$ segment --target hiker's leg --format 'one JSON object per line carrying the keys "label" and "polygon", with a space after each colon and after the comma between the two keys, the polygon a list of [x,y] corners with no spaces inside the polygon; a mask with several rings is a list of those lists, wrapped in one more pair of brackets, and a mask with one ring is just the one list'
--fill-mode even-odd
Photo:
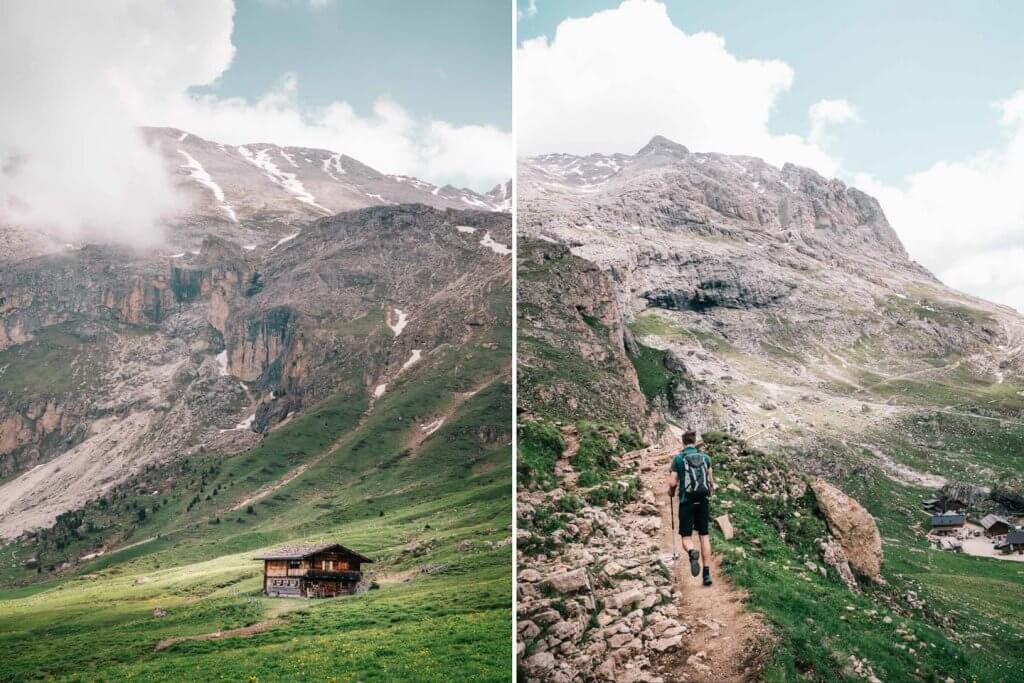
{"label": "hiker's leg", "polygon": [[700,538],[700,546],[702,563],[705,567],[710,564],[711,554],[709,535],[710,504],[709,500],[705,499],[701,503],[698,510],[695,510],[695,525]]}
{"label": "hiker's leg", "polygon": [[702,534],[700,537],[700,549],[702,562],[704,566],[709,566],[712,558],[711,552],[710,537],[706,534]]}
{"label": "hiker's leg", "polygon": [[681,501],[679,505],[679,532],[682,538],[682,542],[684,549],[688,552],[694,549],[694,543],[692,537],[695,522],[694,507],[692,503],[688,501]]}
{"label": "hiker's leg", "polygon": [[695,515],[694,517],[695,509],[692,501],[680,502],[680,534],[683,540],[683,546],[688,556],[691,571],[691,575],[696,576],[699,572],[699,556],[694,547],[692,536],[694,529]]}

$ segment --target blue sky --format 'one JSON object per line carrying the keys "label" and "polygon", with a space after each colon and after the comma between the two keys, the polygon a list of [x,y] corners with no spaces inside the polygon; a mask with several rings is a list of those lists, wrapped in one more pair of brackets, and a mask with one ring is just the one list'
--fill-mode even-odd
{"label": "blue sky", "polygon": [[298,104],[303,107],[320,107],[338,99],[349,102],[360,115],[368,113],[376,99],[386,94],[418,118],[441,119],[457,125],[490,124],[507,129],[511,127],[511,50],[512,10],[507,0],[447,0],[437,3],[402,0],[335,0],[322,5],[282,0],[240,0],[236,5],[232,41],[237,49],[234,61],[215,86],[197,90],[255,100],[289,72],[298,77]]}
{"label": "blue sky", "polygon": [[[724,37],[728,51],[741,58],[781,59],[791,66],[796,74],[790,90],[779,97],[769,125],[774,133],[806,133],[808,106],[823,98],[846,98],[860,111],[861,122],[846,125],[832,147],[848,168],[868,170],[879,179],[892,183],[908,173],[924,169],[940,159],[961,158],[1000,143],[1003,137],[992,102],[1007,98],[1024,83],[1024,3],[988,1],[968,2],[909,0],[860,0],[848,3],[795,0],[781,2],[665,0],[670,18],[684,32],[712,31]],[[536,0],[537,15],[528,14],[529,0],[519,0],[518,41],[542,35],[552,37],[558,23],[568,16],[581,17],[620,5],[617,1],[562,2],[555,0]]]}

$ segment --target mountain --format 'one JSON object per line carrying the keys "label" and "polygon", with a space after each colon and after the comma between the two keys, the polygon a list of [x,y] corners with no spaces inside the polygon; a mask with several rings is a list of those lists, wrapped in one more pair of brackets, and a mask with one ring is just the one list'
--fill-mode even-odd
{"label": "mountain", "polygon": [[[972,520],[992,511],[1017,519],[1024,468],[1017,456],[1024,444],[1024,317],[1014,310],[950,289],[910,258],[876,199],[842,182],[790,164],[778,168],[752,157],[697,152],[657,136],[635,154],[550,155],[521,160],[518,173],[519,291],[519,325],[519,413],[537,427],[520,433],[520,501],[545,511],[543,522],[521,518],[533,531],[579,526],[570,510],[556,500],[571,489],[565,477],[592,461],[554,445],[543,425],[559,429],[565,442],[596,425],[614,443],[622,429],[640,430],[647,442],[669,450],[685,427],[742,443],[739,450],[770,454],[799,476],[822,476],[864,504],[878,522],[884,542],[886,589],[869,588],[874,607],[899,605],[906,615],[939,631],[930,635],[965,658],[960,664],[929,658],[931,670],[998,679],[1013,669],[1009,658],[978,654],[974,646],[996,631],[1006,647],[1024,633],[1024,619],[1001,617],[1006,607],[993,597],[981,597],[968,608],[948,593],[946,581],[960,582],[972,596],[1001,594],[1000,582],[1019,583],[1014,564],[931,549],[922,501],[937,496],[963,508],[963,491],[973,492],[966,510]],[[872,625],[845,635],[833,650],[811,657],[799,640],[825,637],[773,597],[790,581],[753,581],[781,561],[823,563],[821,552],[780,520],[807,505],[782,498],[743,521],[775,528],[785,539],[777,556],[738,562],[730,576],[748,590],[775,630],[781,655],[817,672],[845,648],[870,649],[880,678],[898,680],[913,671],[890,646],[869,641]],[[642,464],[636,472],[609,459],[605,478],[625,480],[652,466],[650,456],[625,453],[618,460]],[[566,539],[562,555],[549,547],[520,559],[520,566],[580,559]],[[620,501],[628,522],[641,522],[647,492],[640,486],[633,501]],[[750,499],[752,482],[741,474],[737,490]],[[752,554],[748,538],[739,549]]]}
{"label": "mountain", "polygon": [[[168,218],[167,244],[169,252],[194,249],[209,234],[231,238],[247,249],[270,248],[275,242],[295,232],[295,227],[320,217],[371,206],[420,203],[439,208],[510,211],[511,180],[483,194],[449,185],[439,186],[408,176],[384,174],[344,154],[327,150],[259,143],[232,146],[208,140],[176,128],[142,128],[147,143],[158,150],[182,204],[179,214]],[[82,246],[14,226],[0,226],[6,245],[0,248],[0,258],[22,257],[72,249]]]}
{"label": "mountain", "polygon": [[[380,174],[343,155],[265,145],[229,148],[163,128],[146,132],[162,146],[181,188],[193,196],[191,212],[167,226],[167,243],[148,250],[96,242],[6,255],[0,265],[0,546],[0,641],[21,653],[0,665],[0,679],[115,679],[178,680],[192,671],[242,679],[257,671],[273,677],[288,658],[320,653],[324,623],[337,645],[309,673],[325,677],[343,667],[365,678],[384,665],[395,675],[442,680],[453,670],[485,680],[507,677],[511,524],[511,215],[488,209],[507,201],[507,188],[493,191],[496,204],[473,193]],[[251,558],[266,547],[300,541],[338,541],[372,558],[368,579],[382,588],[353,600],[325,601],[298,612],[290,603],[262,598],[262,567]],[[246,627],[268,621],[272,636],[232,639],[212,653],[196,642],[157,648],[158,642]],[[397,651],[360,650],[386,622]],[[287,656],[265,639],[291,641]],[[67,629],[50,639],[57,613]],[[439,623],[448,636],[427,635]]]}
{"label": "mountain", "polygon": [[[892,420],[923,410],[952,410],[947,404],[910,405],[914,387],[946,382],[976,392],[985,384],[998,400],[984,409],[1016,418],[1021,408],[1013,388],[1024,376],[1024,319],[1014,310],[951,290],[909,258],[876,200],[853,188],[789,164],[779,170],[755,158],[696,153],[657,137],[636,155],[546,156],[524,161],[520,170],[520,229],[523,237],[567,245],[575,256],[593,263],[611,279],[621,317],[629,324],[627,344],[640,343],[670,356],[689,379],[705,388],[662,397],[667,415],[702,428],[759,429],[763,423],[779,423],[768,435],[790,442],[807,436],[809,423],[818,423],[810,438],[820,438],[823,429],[845,437],[876,424],[878,413],[860,413],[865,404]],[[715,408],[691,411],[693,392],[716,394]],[[803,398],[810,391],[819,398],[812,403]]]}

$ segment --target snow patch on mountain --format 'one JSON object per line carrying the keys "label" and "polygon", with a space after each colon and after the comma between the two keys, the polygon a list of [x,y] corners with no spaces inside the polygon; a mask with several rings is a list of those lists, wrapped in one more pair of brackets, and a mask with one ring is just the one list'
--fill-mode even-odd
{"label": "snow patch on mountain", "polygon": [[334,174],[345,175],[347,172],[342,166],[340,161],[341,153],[328,156],[322,160],[322,168],[325,173],[335,181],[341,180]]}
{"label": "snow patch on mountain", "polygon": [[282,245],[292,240],[302,233],[299,231],[284,237],[278,240],[270,249],[273,250]]}
{"label": "snow patch on mountain", "polygon": [[278,150],[281,157],[286,161],[293,167],[298,168],[298,164],[294,160],[283,148]]}
{"label": "snow patch on mountain", "polygon": [[228,365],[228,354],[226,349],[219,353],[216,357],[216,361],[218,365],[219,369],[219,374],[222,376],[229,376]]}
{"label": "snow patch on mountain", "polygon": [[496,241],[491,237],[489,232],[485,232],[484,236],[479,243],[500,255],[509,255],[513,252],[511,249],[503,244]]}
{"label": "snow patch on mountain", "polygon": [[399,336],[406,326],[408,321],[408,317],[406,313],[400,309],[394,308],[395,322],[392,324],[390,313],[387,317],[386,323],[396,337]]}
{"label": "snow patch on mountain", "polygon": [[418,349],[413,349],[410,356],[406,361],[401,368],[400,372],[404,371],[416,363],[421,359],[422,355],[422,350]]}
{"label": "snow patch on mountain", "polygon": [[268,149],[256,150],[254,155],[247,147],[241,146],[236,148],[241,156],[254,165],[264,171],[267,178],[294,196],[300,201],[330,214],[331,210],[319,204],[313,195],[307,191],[294,173],[281,171],[278,167],[270,158]]}
{"label": "snow patch on mountain", "polygon": [[435,432],[444,424],[445,420],[443,417],[441,417],[421,427],[425,435],[429,436]]}
{"label": "snow patch on mountain", "polygon": [[185,158],[186,162],[182,167],[188,169],[190,177],[198,183],[208,189],[212,192],[220,207],[229,217],[234,222],[238,222],[237,216],[231,206],[225,203],[223,190],[212,178],[202,165],[190,155],[182,149],[178,149],[178,152]]}

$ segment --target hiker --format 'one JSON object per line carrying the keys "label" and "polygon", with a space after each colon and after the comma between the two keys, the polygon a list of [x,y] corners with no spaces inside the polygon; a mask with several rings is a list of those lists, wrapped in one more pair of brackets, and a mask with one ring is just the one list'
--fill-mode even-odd
{"label": "hiker", "polygon": [[[668,481],[670,506],[679,487],[679,532],[682,537],[682,544],[689,557],[692,576],[698,576],[703,561],[703,585],[710,586],[712,582],[710,571],[711,550],[709,537],[710,498],[715,490],[710,456],[697,448],[697,434],[693,431],[686,431],[682,437],[684,449],[673,458]],[[691,537],[695,526],[700,538],[700,553],[695,548]]]}

